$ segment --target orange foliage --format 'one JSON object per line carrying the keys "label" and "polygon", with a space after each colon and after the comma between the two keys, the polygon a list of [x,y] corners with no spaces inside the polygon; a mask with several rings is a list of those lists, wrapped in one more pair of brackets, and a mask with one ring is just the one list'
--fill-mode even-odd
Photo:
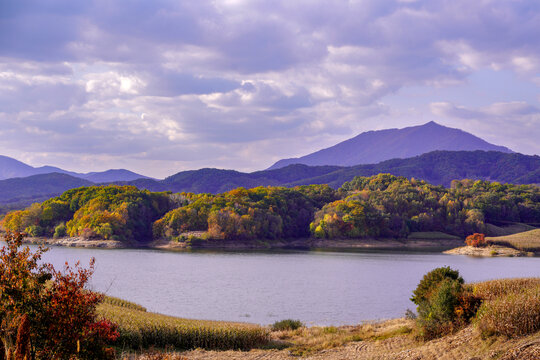
{"label": "orange foliage", "polygon": [[473,235],[469,235],[466,239],[465,243],[469,246],[478,247],[482,246],[486,244],[485,235],[481,233],[474,233]]}

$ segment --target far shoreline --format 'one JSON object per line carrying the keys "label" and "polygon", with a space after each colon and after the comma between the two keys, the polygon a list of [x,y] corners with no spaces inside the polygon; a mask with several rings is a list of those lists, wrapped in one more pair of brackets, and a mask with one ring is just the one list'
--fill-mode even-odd
{"label": "far shoreline", "polygon": [[452,249],[463,245],[463,240],[459,239],[334,239],[330,240],[324,239],[305,238],[288,240],[284,239],[276,240],[202,240],[191,243],[162,240],[156,240],[146,243],[127,243],[115,240],[95,239],[84,239],[80,237],[55,238],[29,237],[23,241],[27,244],[66,247],[112,249],[151,249],[175,251],[209,250],[238,251],[263,250],[324,250],[329,251],[352,250],[397,250],[440,251]]}

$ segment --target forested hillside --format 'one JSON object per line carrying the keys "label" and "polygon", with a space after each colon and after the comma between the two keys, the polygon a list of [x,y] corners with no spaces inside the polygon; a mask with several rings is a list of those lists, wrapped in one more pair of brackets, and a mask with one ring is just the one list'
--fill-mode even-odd
{"label": "forested hillside", "polygon": [[288,239],[310,237],[335,239],[352,238],[406,238],[411,232],[426,231],[438,231],[463,237],[474,232],[485,232],[487,223],[500,224],[517,222],[540,226],[540,187],[533,185],[515,185],[484,181],[465,180],[453,181],[450,188],[430,184],[424,181],[385,174],[369,177],[357,177],[336,190],[326,185],[299,186],[294,188],[274,187],[239,188],[215,195],[211,194],[152,192],[129,186],[93,186],[69,190],[60,196],[6,215],[2,222],[5,229],[26,232],[34,236],[80,236],[84,238],[98,238],[143,243],[156,239],[165,239],[184,242],[192,231],[198,231],[202,239],[229,240]]}
{"label": "forested hillside", "polygon": [[315,214],[315,218],[309,227],[315,237],[328,238],[389,237],[406,237],[410,232],[438,231],[463,237],[474,232],[486,232],[486,223],[496,224],[518,222],[540,225],[540,187],[532,185],[513,185],[469,180],[453,181],[450,189],[420,181],[386,174],[380,174],[370,178],[358,177],[343,185],[340,191],[343,195],[342,199],[328,204]]}
{"label": "forested hillside", "polygon": [[397,176],[402,176],[424,180],[432,184],[449,187],[452,180],[459,179],[470,179],[494,181],[506,183],[521,184],[540,184],[540,156],[532,156],[515,153],[506,153],[490,151],[435,151],[415,157],[406,159],[393,159],[376,164],[347,167],[316,177],[305,179],[287,184],[291,186],[308,183],[313,184],[320,184],[324,183],[336,188],[351,180],[356,176],[370,176],[382,173],[390,173]]}
{"label": "forested hillside", "polygon": [[[474,151],[437,151],[407,159],[395,159],[375,164],[350,167],[328,166],[310,166],[297,164],[278,169],[244,173],[232,170],[212,169],[204,169],[180,172],[161,181],[147,178],[136,179],[132,181],[112,182],[116,185],[131,185],[151,191],[161,191],[203,193],[223,193],[239,187],[250,188],[261,186],[282,186],[291,188],[300,185],[327,184],[336,189],[356,176],[370,176],[382,173],[390,173],[397,176],[420,179],[436,185],[450,186],[451,180],[464,178],[523,184],[540,183],[540,157],[513,153]],[[65,190],[93,183],[64,174],[44,174],[25,178],[18,178],[0,181],[0,214],[12,209],[20,209],[36,201],[40,201],[60,194]]]}
{"label": "forested hillside", "polygon": [[67,236],[80,236],[86,238],[97,238],[127,241],[147,241],[152,238],[152,223],[174,207],[172,195],[163,193],[153,193],[130,186],[92,186],[69,190],[60,196],[41,203],[32,204],[29,208],[8,213],[3,220],[3,225],[5,229],[27,233],[32,236],[62,237]]}

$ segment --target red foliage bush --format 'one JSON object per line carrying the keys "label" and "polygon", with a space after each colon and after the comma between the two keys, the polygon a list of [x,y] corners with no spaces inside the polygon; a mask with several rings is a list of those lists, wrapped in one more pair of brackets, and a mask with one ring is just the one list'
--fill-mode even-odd
{"label": "red foliage bush", "polygon": [[[23,235],[7,233],[5,240],[7,245],[0,249],[0,338],[6,352],[13,352],[14,345],[17,345],[16,355],[26,354],[27,359],[66,359],[75,357],[79,359],[106,359],[114,357],[114,352],[105,347],[118,337],[117,326],[107,321],[97,321],[96,307],[104,296],[84,288],[94,271],[94,260],[92,260],[88,269],[81,268],[78,262],[73,269],[66,264],[63,272],[58,271],[50,264],[38,264],[42,254],[46,249],[40,247],[35,253],[31,253],[29,247],[21,248]],[[33,349],[28,357],[28,336]],[[17,342],[14,338],[17,333]]]}
{"label": "red foliage bush", "polygon": [[485,235],[481,233],[475,233],[472,235],[467,236],[466,241],[465,241],[468,246],[478,247],[483,246],[486,244]]}

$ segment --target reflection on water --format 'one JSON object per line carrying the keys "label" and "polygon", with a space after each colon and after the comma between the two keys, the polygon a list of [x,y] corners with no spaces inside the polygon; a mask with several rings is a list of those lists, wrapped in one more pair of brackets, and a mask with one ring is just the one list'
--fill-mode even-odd
{"label": "reflection on water", "polygon": [[58,268],[68,261],[72,264],[79,259],[86,267],[91,257],[96,257],[96,270],[91,284],[94,289],[141,304],[151,311],[189,318],[240,321],[268,324],[286,318],[299,319],[308,324],[327,325],[351,324],[371,320],[403,316],[407,308],[415,308],[408,298],[424,273],[436,267],[448,265],[459,270],[467,282],[506,277],[540,276],[540,258],[474,258],[436,253],[392,252],[302,252],[298,251],[278,252],[196,252],[184,253],[149,250],[122,249],[118,250],[84,249],[55,247],[44,255],[44,260],[52,263]]}

